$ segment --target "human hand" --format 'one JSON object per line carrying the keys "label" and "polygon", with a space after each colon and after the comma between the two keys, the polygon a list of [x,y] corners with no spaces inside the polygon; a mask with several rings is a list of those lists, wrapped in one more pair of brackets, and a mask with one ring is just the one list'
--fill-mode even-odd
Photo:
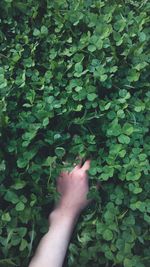
{"label": "human hand", "polygon": [[74,168],[70,173],[68,172],[62,172],[58,178],[57,183],[57,191],[61,194],[61,198],[59,202],[57,204],[56,208],[60,208],[64,213],[75,216],[79,214],[79,213],[92,201],[87,199],[87,194],[89,191],[88,175],[87,172],[89,170],[90,166],[90,160],[86,160],[82,167],[81,168],[81,163],[74,167]]}

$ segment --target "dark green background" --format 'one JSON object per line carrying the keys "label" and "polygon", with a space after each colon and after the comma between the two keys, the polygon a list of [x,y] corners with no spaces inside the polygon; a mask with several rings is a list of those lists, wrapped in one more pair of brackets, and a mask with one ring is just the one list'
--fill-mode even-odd
{"label": "dark green background", "polygon": [[[65,267],[87,266],[98,267],[148,267],[150,260],[149,248],[150,242],[149,230],[150,218],[150,188],[149,177],[150,165],[148,159],[150,152],[150,137],[149,133],[150,119],[150,5],[149,1],[102,1],[56,0],[52,1],[28,0],[24,1],[12,0],[0,0],[0,129],[1,133],[0,152],[0,266],[27,266],[41,237],[47,230],[47,218],[58,196],[56,192],[56,178],[63,167],[70,170],[78,155],[82,156],[84,160],[88,158],[92,158],[92,165],[89,173],[91,190],[89,196],[94,198],[93,204],[87,208],[81,216],[73,234],[66,258]],[[99,191],[94,188],[98,180],[101,184]]]}

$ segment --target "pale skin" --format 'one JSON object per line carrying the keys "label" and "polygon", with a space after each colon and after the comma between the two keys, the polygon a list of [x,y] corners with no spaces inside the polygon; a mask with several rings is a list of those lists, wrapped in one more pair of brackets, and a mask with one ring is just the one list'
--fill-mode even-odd
{"label": "pale skin", "polygon": [[49,229],[47,233],[41,240],[34,256],[29,265],[29,267],[62,267],[72,232],[81,212],[92,200],[87,199],[87,194],[89,191],[88,175],[87,172],[90,167],[90,160],[86,160],[82,167],[81,162],[76,166],[75,166],[71,172],[62,172],[57,180],[57,191],[60,193],[61,197],[59,201],[56,205],[54,209],[49,216]]}

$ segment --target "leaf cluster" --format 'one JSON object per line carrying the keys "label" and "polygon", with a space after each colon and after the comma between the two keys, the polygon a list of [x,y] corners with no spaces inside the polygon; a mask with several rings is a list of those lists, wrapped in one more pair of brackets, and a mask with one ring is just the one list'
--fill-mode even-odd
{"label": "leaf cluster", "polygon": [[[92,158],[92,164],[89,172],[90,188],[89,197],[94,197],[94,203],[85,210],[84,214],[80,219],[71,242],[65,264],[69,267],[84,266],[104,267],[102,266],[148,267],[150,262],[149,247],[150,201],[149,197],[150,191],[149,174],[150,138],[149,134],[150,118],[150,78],[149,74],[150,54],[149,46],[150,40],[150,6],[149,1],[126,1],[90,0],[84,1],[76,0],[42,0],[14,0],[0,0],[0,129],[0,197],[1,201],[0,214],[0,266],[27,266],[40,238],[47,230],[47,217],[58,197],[56,190],[56,179],[61,169],[71,170],[79,155],[82,159]],[[95,184],[100,181],[100,187],[97,193]]]}

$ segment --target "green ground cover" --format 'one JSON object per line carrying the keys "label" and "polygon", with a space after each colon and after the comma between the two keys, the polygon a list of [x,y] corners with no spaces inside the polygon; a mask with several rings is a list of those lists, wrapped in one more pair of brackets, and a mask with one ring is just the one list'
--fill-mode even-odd
{"label": "green ground cover", "polygon": [[[41,237],[47,230],[47,218],[58,196],[55,188],[57,175],[63,167],[70,169],[79,154],[85,159],[91,157],[92,165],[89,173],[91,189],[89,195],[94,198],[93,204],[86,209],[82,215],[72,237],[64,265],[66,267],[148,267],[150,260],[149,246],[150,242],[149,228],[150,220],[150,183],[149,174],[150,136],[149,132],[150,118],[150,1],[64,0],[22,0],[0,0],[0,7],[0,148],[0,266],[8,267],[13,266],[26,267]],[[101,184],[98,194],[95,187],[98,180]]]}

